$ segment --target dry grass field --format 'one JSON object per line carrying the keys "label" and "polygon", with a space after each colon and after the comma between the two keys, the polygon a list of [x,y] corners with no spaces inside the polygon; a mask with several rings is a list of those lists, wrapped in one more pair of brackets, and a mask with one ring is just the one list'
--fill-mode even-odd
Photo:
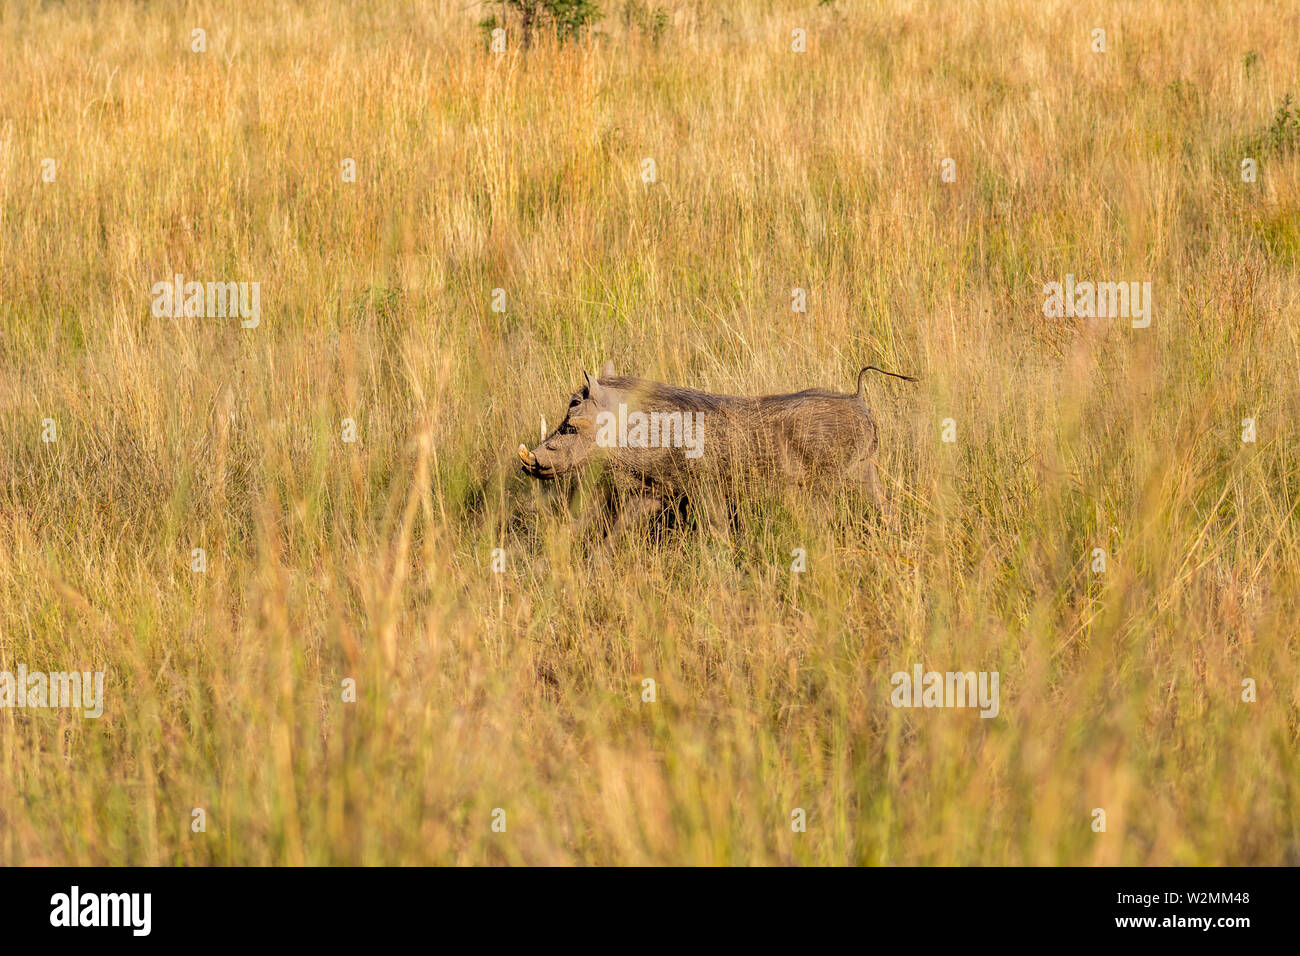
{"label": "dry grass field", "polygon": [[[10,3],[0,5],[0,671],[103,671],[103,716],[54,707],[0,707],[0,864],[1300,864],[1300,118],[1300,9],[1287,3],[1144,2],[606,0],[603,18],[579,39],[490,52],[481,5],[436,2]],[[868,382],[895,526],[844,502],[783,489],[743,502],[729,526],[686,521],[662,533],[601,536],[580,520],[600,475],[544,487],[520,474],[514,448],[560,420],[570,391],[607,358],[622,372],[737,395],[852,386],[868,362],[923,378]],[[891,706],[891,675],[914,668],[1000,674],[1000,713]],[[1066,278],[1152,283],[1152,322],[1044,316],[1044,285]],[[259,283],[261,321],[153,314],[154,284],[184,280]]]}

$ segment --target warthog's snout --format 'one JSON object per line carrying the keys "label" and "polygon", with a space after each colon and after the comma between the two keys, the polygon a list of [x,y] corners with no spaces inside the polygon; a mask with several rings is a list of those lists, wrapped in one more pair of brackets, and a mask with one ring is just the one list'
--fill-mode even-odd
{"label": "warthog's snout", "polygon": [[542,479],[549,479],[555,477],[554,467],[539,460],[536,453],[528,450],[522,442],[518,447],[517,452],[522,464],[522,471],[532,477]]}

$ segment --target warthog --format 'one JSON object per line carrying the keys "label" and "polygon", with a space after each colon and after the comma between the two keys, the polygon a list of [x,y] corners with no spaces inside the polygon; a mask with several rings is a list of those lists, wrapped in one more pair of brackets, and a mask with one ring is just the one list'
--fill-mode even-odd
{"label": "warthog", "polygon": [[797,393],[754,397],[713,394],[617,374],[608,361],[597,376],[584,374],[585,384],[571,396],[563,422],[530,452],[522,443],[517,450],[526,474],[543,480],[573,472],[598,457],[605,460],[625,506],[634,514],[653,514],[675,499],[690,498],[694,492],[720,489],[723,493],[742,493],[760,483],[782,483],[820,491],[837,485],[863,488],[883,511],[885,503],[874,464],[879,432],[865,399],[865,380],[869,370],[911,381],[918,379],[869,366],[859,372],[856,393],[811,388]]}

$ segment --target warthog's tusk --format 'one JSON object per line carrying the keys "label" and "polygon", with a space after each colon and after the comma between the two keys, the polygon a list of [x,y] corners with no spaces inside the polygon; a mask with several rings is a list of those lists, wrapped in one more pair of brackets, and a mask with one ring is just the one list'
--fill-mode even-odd
{"label": "warthog's tusk", "polygon": [[518,456],[524,464],[530,467],[535,467],[536,463],[535,460],[525,445],[521,443],[518,447]]}

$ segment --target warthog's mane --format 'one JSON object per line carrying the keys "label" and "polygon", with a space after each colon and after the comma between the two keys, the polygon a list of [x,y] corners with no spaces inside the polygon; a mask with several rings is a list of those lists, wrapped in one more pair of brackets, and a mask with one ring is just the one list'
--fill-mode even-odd
{"label": "warthog's mane", "polygon": [[601,385],[625,392],[647,408],[703,412],[748,411],[762,412],[792,409],[806,403],[831,399],[848,400],[857,398],[855,393],[844,393],[821,389],[809,389],[794,393],[748,396],[712,393],[676,386],[630,376],[608,376],[599,380]]}

